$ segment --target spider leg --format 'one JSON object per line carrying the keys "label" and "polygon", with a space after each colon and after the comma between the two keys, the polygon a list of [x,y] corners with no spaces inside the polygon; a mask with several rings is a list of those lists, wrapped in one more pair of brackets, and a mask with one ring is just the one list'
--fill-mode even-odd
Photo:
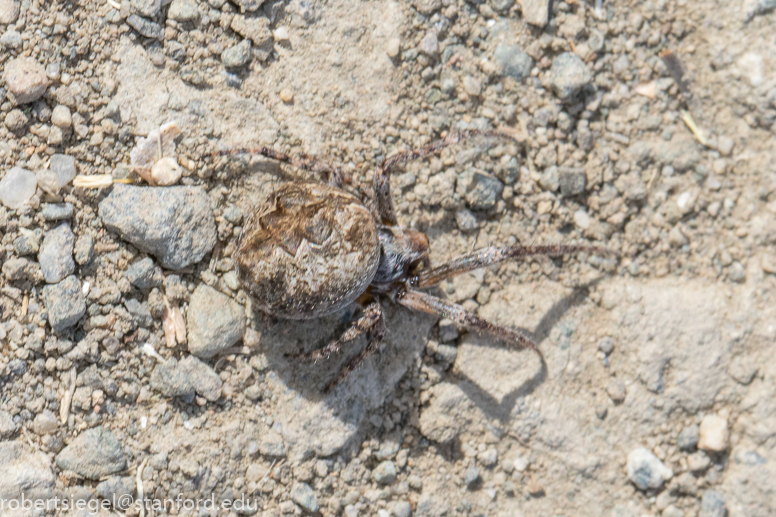
{"label": "spider leg", "polygon": [[412,282],[413,286],[420,288],[433,286],[446,279],[465,272],[495,264],[506,260],[535,255],[559,256],[582,252],[604,254],[610,254],[614,252],[595,246],[555,245],[547,245],[529,246],[515,245],[506,247],[486,247],[455,258],[434,268],[421,271]]}
{"label": "spider leg", "polygon": [[368,305],[359,319],[337,339],[332,341],[322,348],[308,352],[299,354],[284,354],[288,358],[317,361],[323,359],[328,359],[332,356],[340,353],[343,344],[354,339],[373,328],[382,318],[382,311],[379,303],[375,301]]}
{"label": "spider leg", "polygon": [[350,360],[347,364],[343,366],[336,378],[329,383],[323,390],[324,393],[328,393],[341,382],[366,359],[378,350],[383,340],[385,332],[385,324],[381,310],[380,315],[369,334],[368,342],[365,348]]}
{"label": "spider leg", "polygon": [[398,153],[383,160],[379,167],[374,179],[374,189],[378,213],[383,224],[393,226],[397,225],[397,220],[390,192],[390,177],[392,168],[399,164],[407,163],[413,160],[426,157],[438,152],[444,148],[476,136],[483,136],[505,138],[511,138],[508,134],[496,131],[470,129],[451,133],[443,139],[431,143],[423,147]]}
{"label": "spider leg", "polygon": [[294,157],[264,146],[259,148],[245,148],[222,150],[210,154],[214,156],[234,156],[242,154],[255,155],[260,155],[292,166],[293,167],[325,176],[329,184],[340,189],[344,180],[341,170],[311,156],[304,154]]}
{"label": "spider leg", "polygon": [[397,294],[396,301],[401,304],[411,309],[437,315],[444,318],[448,318],[460,325],[480,332],[484,331],[505,342],[518,350],[529,348],[535,351],[544,362],[543,354],[535,343],[515,330],[507,327],[497,325],[479,317],[456,304],[426,293],[410,289]]}

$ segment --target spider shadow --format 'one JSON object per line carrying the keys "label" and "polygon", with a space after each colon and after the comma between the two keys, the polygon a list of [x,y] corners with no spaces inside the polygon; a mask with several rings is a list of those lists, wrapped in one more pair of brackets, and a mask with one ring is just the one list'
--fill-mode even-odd
{"label": "spider shadow", "polygon": [[[448,377],[450,381],[455,382],[458,386],[481,411],[490,419],[496,419],[503,423],[508,422],[519,398],[524,397],[532,393],[547,379],[548,373],[547,363],[542,356],[539,370],[515,389],[506,394],[500,402],[474,380],[461,372],[449,373]],[[590,289],[602,281],[604,277],[600,276],[588,283],[577,287],[567,296],[558,301],[546,312],[533,331],[522,327],[516,328],[539,346],[547,338],[554,327],[566,314],[569,310],[582,304],[589,297]],[[479,345],[491,348],[509,349],[493,340]]]}

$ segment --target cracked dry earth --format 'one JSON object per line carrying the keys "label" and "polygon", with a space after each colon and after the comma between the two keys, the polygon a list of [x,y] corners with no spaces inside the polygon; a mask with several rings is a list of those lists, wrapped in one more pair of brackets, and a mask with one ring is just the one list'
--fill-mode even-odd
{"label": "cracked dry earth", "polygon": [[[0,242],[0,496],[3,515],[263,515],[724,517],[776,515],[776,301],[776,3],[770,0],[728,2],[671,0],[608,2],[522,0],[327,0],[142,0],[63,2],[0,0]],[[320,390],[364,341],[353,342],[342,358],[314,365],[290,361],[283,354],[318,347],[341,333],[358,314],[356,306],[315,321],[287,322],[251,312],[230,257],[250,207],[278,183],[306,175],[254,156],[210,157],[216,151],[268,144],[277,150],[321,156],[367,186],[381,158],[465,128],[505,128],[515,140],[476,139],[398,170],[391,181],[401,224],[428,233],[433,263],[490,243],[590,243],[617,251],[617,262],[584,255],[554,261],[543,257],[496,266],[445,282],[435,292],[485,317],[522,330],[541,345],[547,368],[532,353],[512,351],[449,322],[387,304],[387,335],[382,350],[326,397]],[[145,188],[129,155],[138,140],[173,119],[183,131],[171,153],[176,186]],[[130,503],[140,488],[151,501],[211,499],[218,508],[140,508]],[[81,508],[23,509],[6,504],[22,497],[83,503]],[[102,187],[83,188],[84,176]]]}

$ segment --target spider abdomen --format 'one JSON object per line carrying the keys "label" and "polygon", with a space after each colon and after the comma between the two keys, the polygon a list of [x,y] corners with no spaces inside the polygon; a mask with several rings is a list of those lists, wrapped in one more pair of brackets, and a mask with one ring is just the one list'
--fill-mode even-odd
{"label": "spider abdomen", "polygon": [[366,290],[375,275],[380,258],[380,245],[376,223],[370,211],[354,196],[337,188],[317,183],[288,183],[282,185],[260,204],[246,222],[234,259],[241,282],[252,298],[257,309],[275,316],[292,319],[306,319],[320,317],[347,306]]}

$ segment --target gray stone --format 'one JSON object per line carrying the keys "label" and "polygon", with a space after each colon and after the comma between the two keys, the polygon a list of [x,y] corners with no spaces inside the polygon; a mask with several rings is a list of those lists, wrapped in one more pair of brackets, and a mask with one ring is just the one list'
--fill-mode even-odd
{"label": "gray stone", "polygon": [[49,79],[46,75],[44,67],[33,58],[22,57],[13,59],[6,63],[4,71],[4,76],[8,91],[13,97],[17,105],[30,103],[43,96],[50,83]]}
{"label": "gray stone", "polygon": [[241,339],[246,325],[244,308],[229,297],[204,284],[200,284],[191,296],[187,318],[189,349],[191,353],[200,358],[211,358],[220,351],[233,345]]}
{"label": "gray stone", "polygon": [[29,122],[29,118],[21,109],[12,109],[6,116],[4,120],[5,125],[10,131],[21,135]]}
{"label": "gray stone", "polygon": [[737,283],[744,283],[746,279],[746,271],[744,267],[740,262],[736,261],[731,264],[728,270],[728,275],[731,280]]}
{"label": "gray stone", "polygon": [[130,6],[133,12],[145,17],[152,18],[158,14],[161,8],[162,2],[161,0],[130,0]]}
{"label": "gray stone", "polygon": [[16,0],[0,0],[0,24],[7,25],[15,23],[20,13],[20,2]]}
{"label": "gray stone", "polygon": [[547,24],[549,16],[549,0],[523,0],[521,6],[523,17],[526,22],[539,27],[543,27]]}
{"label": "gray stone", "polygon": [[150,386],[161,394],[166,397],[178,397],[191,398],[195,393],[195,389],[192,381],[187,371],[179,366],[178,361],[174,358],[170,358],[166,362],[160,363],[153,370],[150,377]]}
{"label": "gray stone", "polygon": [[74,205],[71,203],[47,203],[42,205],[41,215],[45,221],[55,221],[72,219],[74,215]]}
{"label": "gray stone", "polygon": [[201,187],[141,187],[126,185],[115,185],[110,195],[99,203],[99,215],[108,229],[116,232],[139,249],[156,257],[164,268],[181,269],[200,260],[214,247],[216,240],[216,228],[209,198]]}
{"label": "gray stone", "polygon": [[100,497],[117,505],[114,509],[121,510],[127,510],[129,505],[121,505],[121,503],[128,503],[135,492],[137,485],[136,479],[132,476],[112,476],[107,479],[99,483],[96,488],[96,492]]}
{"label": "gray stone", "polygon": [[59,180],[59,184],[60,188],[70,183],[76,177],[76,166],[74,157],[62,154],[55,154],[51,156],[49,167],[49,170],[53,171],[57,176]]}
{"label": "gray stone", "polygon": [[495,60],[500,64],[502,75],[511,77],[519,81],[529,76],[534,65],[533,59],[518,45],[510,45],[502,44],[497,47],[494,53]]}
{"label": "gray stone", "polygon": [[673,477],[673,471],[667,467],[650,451],[642,446],[633,450],[628,454],[627,467],[628,478],[641,490],[655,489],[659,489],[665,482]]}
{"label": "gray stone", "polygon": [[146,303],[142,303],[134,298],[128,298],[130,299],[125,299],[124,304],[127,310],[132,317],[134,321],[138,326],[147,328],[151,326],[153,322],[153,319]]}
{"label": "gray stone", "polygon": [[605,337],[598,341],[598,349],[605,354],[608,355],[612,353],[614,349],[614,340],[610,337]]}
{"label": "gray stone", "polygon": [[493,208],[500,197],[503,190],[503,184],[496,178],[492,176],[478,172],[474,172],[472,179],[467,190],[465,198],[470,207],[475,210],[481,210]]}
{"label": "gray stone", "polygon": [[316,496],[312,488],[307,483],[296,482],[292,488],[290,494],[291,499],[303,509],[307,512],[314,513],[319,510],[319,504]]}
{"label": "gray stone", "polygon": [[192,22],[198,19],[199,15],[197,3],[193,0],[173,0],[168,11],[167,17],[181,23]]}
{"label": "gray stone", "polygon": [[391,461],[383,461],[374,468],[372,472],[372,477],[377,484],[388,485],[396,481],[397,475],[395,464]]}
{"label": "gray stone", "polygon": [[444,497],[440,495],[435,495],[431,493],[423,493],[418,502],[415,514],[418,517],[441,517],[450,515],[450,510],[449,505]]}
{"label": "gray stone", "polygon": [[2,266],[2,271],[7,280],[12,281],[20,280],[31,277],[33,273],[34,265],[28,259],[19,257],[20,258],[12,258],[5,261]]}
{"label": "gray stone", "polygon": [[46,454],[21,441],[5,441],[0,443],[0,499],[7,501],[12,499],[20,500],[23,495],[27,498],[45,497],[54,488],[55,478],[51,462]]}
{"label": "gray stone", "polygon": [[561,195],[566,196],[572,196],[584,193],[586,188],[586,174],[584,170],[568,169],[561,168],[559,171],[559,184]]}
{"label": "gray stone", "polygon": [[37,181],[34,173],[21,167],[16,166],[10,169],[0,181],[0,203],[11,209],[19,209],[34,195],[37,185]]}
{"label": "gray stone", "polygon": [[242,11],[248,12],[252,12],[258,10],[264,2],[264,0],[235,0],[235,3],[240,7]]}
{"label": "gray stone", "polygon": [[6,411],[0,410],[0,438],[7,438],[14,434],[18,429],[18,425],[14,421],[12,415]]}
{"label": "gray stone", "polygon": [[246,65],[250,60],[252,55],[251,50],[251,41],[248,39],[243,39],[241,42],[223,51],[221,55],[221,59],[225,68],[237,68]]}
{"label": "gray stone", "polygon": [[164,30],[159,24],[152,22],[144,18],[134,14],[132,14],[126,19],[126,23],[141,35],[147,38],[162,40],[164,37]]}
{"label": "gray stone", "polygon": [[46,232],[38,255],[38,259],[46,282],[52,284],[58,283],[70,275],[75,271],[75,263],[73,259],[73,252],[75,237],[68,223],[63,223],[57,227]]}
{"label": "gray stone", "polygon": [[419,51],[424,54],[431,57],[436,57],[439,53],[439,43],[437,38],[437,34],[433,31],[428,31],[422,39],[419,45]]}
{"label": "gray stone", "polygon": [[555,192],[559,187],[559,179],[558,168],[555,166],[550,166],[545,169],[540,176],[538,183],[542,189],[551,192]]}
{"label": "gray stone", "polygon": [[36,415],[33,421],[33,431],[40,436],[55,432],[58,429],[59,421],[56,415],[51,411],[45,408],[42,412]]}
{"label": "gray stone", "polygon": [[40,245],[38,236],[36,232],[31,232],[27,233],[20,234],[14,241],[13,244],[15,252],[20,256],[32,255],[38,253]]}
{"label": "gray stone", "polygon": [[55,284],[45,286],[42,291],[44,304],[48,312],[48,320],[51,327],[54,332],[59,332],[76,324],[86,311],[86,305],[84,296],[81,287],[81,283],[77,277],[71,275],[60,282]]}
{"label": "gray stone", "polygon": [[456,222],[460,230],[464,232],[468,232],[473,231],[479,228],[479,224],[477,220],[475,215],[468,209],[463,208],[456,211],[455,216]]}
{"label": "gray stone", "polygon": [[131,284],[139,289],[147,289],[161,286],[164,280],[161,269],[153,263],[153,259],[146,257],[134,263],[126,270],[124,274]]}
{"label": "gray stone", "polygon": [[699,517],[726,517],[728,514],[727,506],[721,494],[713,490],[708,490],[702,495],[701,509]]}
{"label": "gray stone", "polygon": [[492,0],[491,5],[495,11],[503,13],[507,11],[515,4],[515,0]]}
{"label": "gray stone", "polygon": [[219,376],[210,366],[193,356],[189,355],[182,359],[178,364],[180,369],[188,375],[195,390],[199,395],[212,402],[216,401],[220,396],[223,383]]}
{"label": "gray stone", "polygon": [[0,36],[0,45],[6,48],[10,48],[19,49],[23,46],[23,40],[21,35],[18,31],[12,30],[8,30]]}
{"label": "gray stone", "polygon": [[590,86],[592,82],[592,74],[590,70],[583,60],[578,55],[569,52],[565,52],[556,57],[549,72],[549,79],[554,92],[562,100],[567,100],[574,97],[584,89]]}
{"label": "gray stone", "polygon": [[93,258],[94,254],[94,238],[89,234],[84,234],[79,236],[76,240],[74,248],[74,254],[76,262],[80,265],[88,264]]}
{"label": "gray stone", "polygon": [[392,514],[395,517],[411,517],[412,511],[411,504],[407,501],[398,501],[393,505]]}
{"label": "gray stone", "polygon": [[464,476],[464,480],[466,484],[467,488],[472,489],[476,487],[479,483],[481,478],[479,469],[472,463],[466,470]]}
{"label": "gray stone", "polygon": [[127,468],[127,462],[120,443],[113,433],[101,426],[86,430],[79,435],[56,456],[56,465],[63,470],[70,470],[83,477],[93,480],[98,480],[106,476],[120,472]]}

